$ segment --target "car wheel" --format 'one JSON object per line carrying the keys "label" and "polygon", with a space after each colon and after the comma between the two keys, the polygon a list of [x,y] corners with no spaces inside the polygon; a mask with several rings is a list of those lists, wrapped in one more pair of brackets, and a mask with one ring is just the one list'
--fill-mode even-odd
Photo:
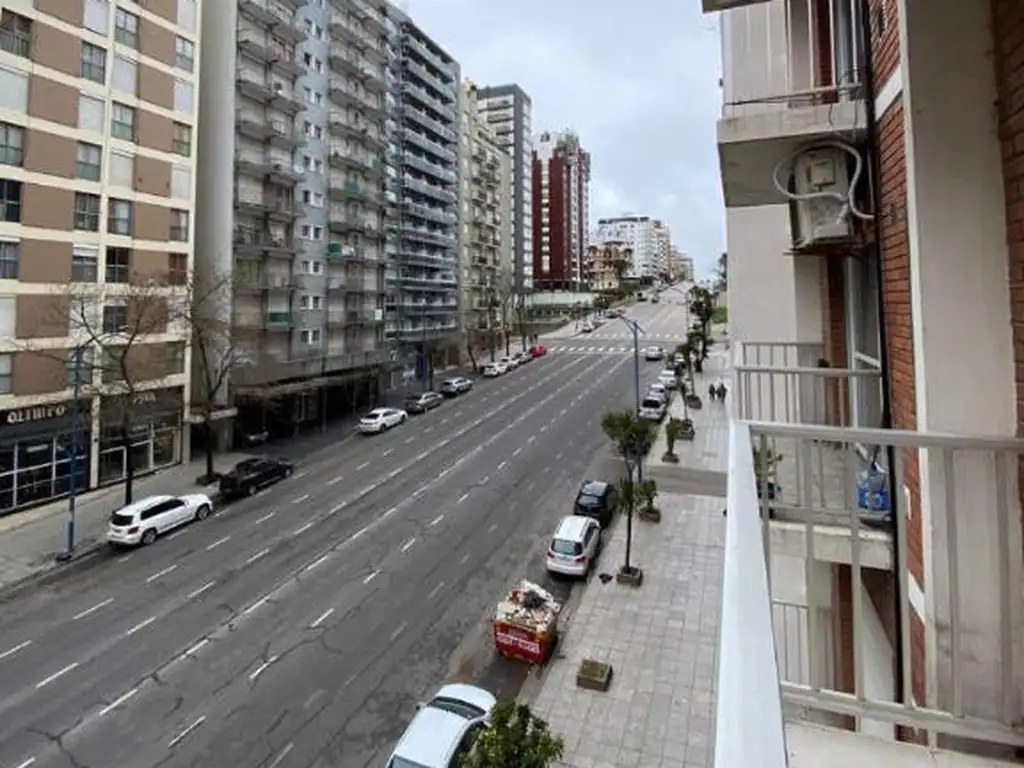
{"label": "car wheel", "polygon": [[406,414],[403,414],[400,419],[400,423],[404,423],[406,422],[408,417],[407,416]]}
{"label": "car wheel", "polygon": [[246,487],[246,495],[251,496],[255,495],[257,491],[257,488],[255,484],[252,484]]}
{"label": "car wheel", "polygon": [[211,511],[209,506],[203,503],[198,509],[196,513],[195,518],[198,522],[204,520],[209,516]]}
{"label": "car wheel", "polygon": [[287,477],[291,477],[294,471],[293,468],[290,467],[285,469],[284,475],[287,479]]}
{"label": "car wheel", "polygon": [[149,528],[143,532],[140,542],[141,545],[146,546],[150,545],[157,539],[157,532],[155,528]]}

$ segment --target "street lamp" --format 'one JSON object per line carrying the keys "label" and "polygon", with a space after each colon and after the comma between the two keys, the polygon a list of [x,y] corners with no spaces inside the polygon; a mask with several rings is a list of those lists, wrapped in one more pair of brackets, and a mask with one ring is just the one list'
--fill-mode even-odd
{"label": "street lamp", "polygon": [[71,436],[71,453],[69,461],[68,517],[66,527],[66,550],[57,556],[58,561],[68,561],[73,557],[76,544],[76,510],[78,455],[80,434],[80,398],[82,382],[82,366],[84,354],[84,347],[80,345],[73,350],[72,357],[73,394]]}
{"label": "street lamp", "polygon": [[[639,417],[641,404],[640,383],[640,363],[639,340],[640,335],[645,335],[644,329],[634,320],[624,317],[617,318],[625,323],[632,333],[633,341],[633,362],[634,384],[635,406],[635,416]],[[642,454],[638,454],[637,465],[637,482],[643,480],[642,465]]]}

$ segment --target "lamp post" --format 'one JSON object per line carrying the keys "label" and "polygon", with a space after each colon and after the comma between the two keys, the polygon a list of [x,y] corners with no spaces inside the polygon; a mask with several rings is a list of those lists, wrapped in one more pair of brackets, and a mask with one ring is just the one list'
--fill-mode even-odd
{"label": "lamp post", "polygon": [[66,550],[58,555],[57,559],[62,562],[70,560],[74,554],[76,543],[76,511],[78,456],[80,433],[80,413],[79,400],[81,392],[82,378],[83,346],[78,346],[72,351],[73,401],[72,405],[71,446],[71,453],[69,461],[68,517],[66,527]]}
{"label": "lamp post", "polygon": [[[633,338],[633,370],[634,378],[635,416],[639,418],[641,400],[640,387],[640,363],[639,340],[640,335],[645,334],[644,330],[636,321],[620,316],[620,320],[625,323],[630,330]],[[637,482],[643,479],[642,468],[642,453],[638,451],[637,462]]]}

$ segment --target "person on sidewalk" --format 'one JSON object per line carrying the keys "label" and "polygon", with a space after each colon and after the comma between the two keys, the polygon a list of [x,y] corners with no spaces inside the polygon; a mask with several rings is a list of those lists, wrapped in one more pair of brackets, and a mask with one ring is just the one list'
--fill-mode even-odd
{"label": "person on sidewalk", "polygon": [[717,389],[717,397],[720,403],[724,403],[726,398],[727,390],[724,382],[719,382]]}
{"label": "person on sidewalk", "polygon": [[716,388],[714,383],[710,383],[708,389],[709,398],[712,403],[715,402],[718,392]]}

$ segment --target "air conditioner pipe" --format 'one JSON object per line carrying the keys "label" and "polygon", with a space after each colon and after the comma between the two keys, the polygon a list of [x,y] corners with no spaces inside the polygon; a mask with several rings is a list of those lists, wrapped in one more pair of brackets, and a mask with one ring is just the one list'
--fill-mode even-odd
{"label": "air conditioner pipe", "polygon": [[[840,221],[845,220],[850,213],[863,221],[871,221],[874,217],[860,209],[855,198],[856,188],[865,170],[865,164],[856,148],[844,141],[836,139],[829,139],[811,143],[798,149],[786,156],[775,166],[772,176],[772,182],[778,192],[790,200],[800,202],[823,199],[836,200],[844,205],[839,217]],[[798,157],[813,150],[826,148],[837,149],[853,156],[855,165],[846,194],[824,191],[805,193],[794,193],[781,183],[779,176],[784,169],[791,168]]]}

